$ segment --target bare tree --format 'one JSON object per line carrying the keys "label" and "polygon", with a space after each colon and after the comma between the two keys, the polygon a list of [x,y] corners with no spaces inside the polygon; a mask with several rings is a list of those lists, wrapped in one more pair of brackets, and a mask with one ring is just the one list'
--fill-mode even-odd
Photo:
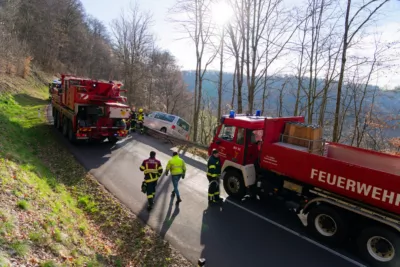
{"label": "bare tree", "polygon": [[332,141],[336,143],[339,139],[339,121],[341,105],[341,100],[343,83],[347,57],[347,53],[348,49],[351,45],[354,38],[360,31],[372,18],[389,0],[370,0],[364,3],[356,10],[352,16],[350,14],[352,6],[352,0],[347,0],[347,5],[345,18],[344,25],[344,29],[342,50],[341,65],[338,84],[336,101],[336,105],[333,129]]}
{"label": "bare tree", "polygon": [[[212,4],[212,0],[178,0],[173,8],[169,11],[173,14],[186,17],[182,19],[174,18],[170,20],[178,25],[189,37],[193,42],[195,46],[196,62],[195,94],[194,101],[193,133],[193,141],[196,141],[198,137],[198,128],[199,116],[202,105],[202,88],[204,76],[209,66],[218,54],[218,49],[213,49],[212,37],[215,29],[211,21],[210,14],[210,5]],[[204,59],[205,54],[208,50],[212,51],[210,56],[208,58]]]}
{"label": "bare tree", "polygon": [[125,83],[125,87],[128,91],[128,100],[130,104],[134,103],[136,104],[143,103],[144,97],[139,91],[140,86],[139,86],[146,74],[144,70],[145,61],[151,50],[153,42],[153,37],[150,32],[151,18],[150,14],[141,12],[138,5],[132,5],[126,13],[123,9],[119,18],[112,21],[111,27],[114,38],[114,48],[117,58],[122,62],[123,76]]}

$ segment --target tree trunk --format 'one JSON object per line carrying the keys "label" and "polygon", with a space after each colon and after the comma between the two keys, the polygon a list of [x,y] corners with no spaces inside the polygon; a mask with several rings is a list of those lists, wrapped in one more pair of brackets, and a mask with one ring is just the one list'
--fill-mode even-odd
{"label": "tree trunk", "polygon": [[338,142],[339,138],[339,119],[340,115],[341,99],[342,86],[343,84],[345,68],[346,60],[346,56],[348,45],[348,39],[349,21],[349,17],[351,5],[351,0],[347,0],[347,7],[345,21],[345,28],[343,42],[343,49],[342,54],[341,67],[339,77],[337,92],[336,106],[335,110],[334,123],[332,139],[333,142]]}
{"label": "tree trunk", "polygon": [[220,49],[220,71],[219,75],[218,94],[218,106],[217,117],[218,121],[221,117],[222,101],[222,92],[223,74],[223,64],[224,46],[224,30],[222,30],[221,40]]}

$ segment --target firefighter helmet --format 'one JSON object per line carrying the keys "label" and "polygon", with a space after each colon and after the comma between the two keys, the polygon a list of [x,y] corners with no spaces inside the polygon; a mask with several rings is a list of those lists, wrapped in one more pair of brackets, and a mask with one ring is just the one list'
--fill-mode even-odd
{"label": "firefighter helmet", "polygon": [[142,107],[141,109],[140,107],[139,112],[142,113],[143,111]]}

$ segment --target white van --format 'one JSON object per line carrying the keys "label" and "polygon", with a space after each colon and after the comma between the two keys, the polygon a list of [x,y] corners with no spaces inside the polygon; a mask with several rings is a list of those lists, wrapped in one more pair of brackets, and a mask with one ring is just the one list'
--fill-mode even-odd
{"label": "white van", "polygon": [[178,116],[161,112],[155,111],[145,116],[144,121],[144,126],[151,129],[160,131],[170,135],[178,138],[183,139],[189,140],[190,126],[185,120]]}

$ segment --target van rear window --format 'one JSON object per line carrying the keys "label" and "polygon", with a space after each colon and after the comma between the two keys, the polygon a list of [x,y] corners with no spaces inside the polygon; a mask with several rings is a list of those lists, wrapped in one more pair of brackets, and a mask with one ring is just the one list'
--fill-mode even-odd
{"label": "van rear window", "polygon": [[183,120],[179,118],[178,123],[177,121],[177,125],[184,129],[185,131],[189,131],[190,126],[189,125],[188,123],[187,123]]}

